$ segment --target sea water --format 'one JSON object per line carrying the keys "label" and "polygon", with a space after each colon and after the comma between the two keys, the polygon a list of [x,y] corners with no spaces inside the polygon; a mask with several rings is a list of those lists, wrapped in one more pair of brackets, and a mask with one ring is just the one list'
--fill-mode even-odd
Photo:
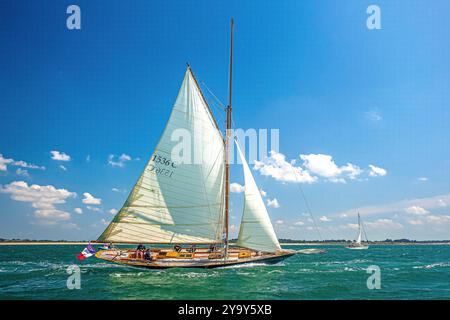
{"label": "sea water", "polygon": [[[450,245],[384,245],[372,246],[367,250],[350,250],[340,246],[310,246],[328,250],[325,254],[295,255],[278,264],[268,265],[259,263],[214,269],[182,269],[150,270],[124,266],[106,262],[92,257],[80,262],[76,260],[76,255],[85,247],[77,245],[9,245],[0,247],[0,299],[450,299]],[[75,274],[68,274],[67,269],[74,265],[79,267],[79,290],[69,285],[67,279]],[[374,276],[378,277],[379,289],[369,283]],[[286,246],[290,249],[302,249],[306,246]],[[378,275],[373,273],[377,266],[380,271]]]}

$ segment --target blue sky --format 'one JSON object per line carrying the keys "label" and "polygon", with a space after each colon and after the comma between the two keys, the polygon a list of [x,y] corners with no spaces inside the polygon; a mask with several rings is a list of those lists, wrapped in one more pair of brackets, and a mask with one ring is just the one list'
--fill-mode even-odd
{"label": "blue sky", "polygon": [[[300,239],[316,239],[317,234],[308,218],[298,185],[303,189],[323,238],[355,238],[355,213],[360,210],[370,239],[400,238],[447,239],[450,229],[450,58],[450,4],[446,1],[294,1],[228,1],[221,4],[209,1],[135,1],[131,7],[122,1],[103,2],[99,1],[7,1],[0,4],[0,109],[0,186],[0,237],[44,239],[96,239],[112,216],[110,209],[119,209],[155,146],[168,118],[185,70],[185,63],[189,61],[198,79],[203,82],[225,103],[227,94],[229,19],[235,17],[234,121],[238,128],[276,128],[280,130],[280,152],[289,164],[314,176],[316,182],[297,184],[284,177],[274,179],[274,170],[281,170],[283,165],[276,156],[253,171],[256,181],[267,194],[264,200],[272,203],[268,208],[278,236]],[[72,3],[81,7],[81,30],[67,30],[66,9]],[[381,9],[381,31],[366,28],[367,7],[376,3]],[[242,209],[242,193],[232,193],[232,222],[236,230]],[[242,171],[234,165],[231,182],[243,184]],[[348,162],[361,170],[353,179],[349,177]],[[122,166],[107,164],[111,154]],[[386,171],[371,171],[370,164]],[[279,208],[273,208],[273,198],[278,200]],[[222,123],[223,115],[216,113],[217,120]]]}

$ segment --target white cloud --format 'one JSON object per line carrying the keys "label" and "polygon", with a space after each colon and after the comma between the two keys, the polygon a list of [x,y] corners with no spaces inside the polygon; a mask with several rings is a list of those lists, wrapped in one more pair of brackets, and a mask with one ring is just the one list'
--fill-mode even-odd
{"label": "white cloud", "polygon": [[437,226],[441,226],[445,224],[450,223],[450,215],[436,215],[426,214],[428,215],[423,215],[418,219],[414,219],[408,220],[409,225],[418,226],[425,225],[427,224]]}
{"label": "white cloud", "polygon": [[95,212],[102,212],[102,211],[101,209],[97,207],[93,207],[88,205],[89,206],[86,206],[87,209]]}
{"label": "white cloud", "polygon": [[285,155],[271,150],[270,156],[261,161],[255,161],[254,169],[264,176],[269,176],[278,181],[284,182],[311,183],[318,181],[319,177],[323,178],[334,183],[346,183],[347,179],[356,180],[366,171],[372,177],[387,175],[387,170],[373,165],[369,165],[370,170],[365,171],[355,164],[349,163],[339,166],[335,163],[331,155],[323,154],[301,154],[299,159],[303,160],[302,165],[296,166],[296,160],[287,161]]}
{"label": "white cloud", "polygon": [[350,223],[348,224],[346,224],[345,227],[353,230],[357,230],[359,229],[359,225],[358,224]]}
{"label": "white cloud", "polygon": [[64,171],[67,171],[67,168],[65,166],[61,165],[59,165],[59,168]]}
{"label": "white cloud", "polygon": [[328,155],[320,154],[313,154],[305,155],[303,154],[299,157],[304,161],[303,165],[311,172],[319,175],[325,177],[330,178],[338,176],[341,173],[339,169],[332,159],[332,156]]}
{"label": "white cloud", "polygon": [[245,187],[237,183],[231,183],[230,186],[230,192],[237,193],[241,193],[245,191]]}
{"label": "white cloud", "polygon": [[35,211],[34,216],[37,218],[41,218],[51,220],[69,220],[71,215],[67,212],[55,209],[39,209]]}
{"label": "white cloud", "polygon": [[17,166],[20,167],[30,169],[34,169],[45,170],[45,166],[40,166],[33,164],[28,163],[22,160],[17,161],[13,159],[8,158],[4,158],[2,154],[0,154],[0,171],[7,171],[7,165]]}
{"label": "white cloud", "polygon": [[418,220],[409,220],[408,223],[415,226],[420,225],[424,224],[423,223],[422,221],[417,219]]}
{"label": "white cloud", "polygon": [[75,223],[66,223],[61,226],[61,227],[65,229],[74,230],[80,230],[79,226]]}
{"label": "white cloud", "polygon": [[425,217],[425,218],[428,223],[437,224],[443,224],[449,222],[450,222],[450,215],[440,215],[442,216],[434,215],[429,215]]}
{"label": "white cloud", "polygon": [[438,199],[438,206],[441,207],[445,207],[447,206],[447,202],[442,199]]}
{"label": "white cloud", "polygon": [[419,206],[411,206],[405,209],[406,214],[407,213],[417,215],[425,215],[430,213],[430,212],[423,208]]}
{"label": "white cloud", "polygon": [[33,164],[31,164],[21,160],[17,161],[14,161],[12,164],[12,165],[21,167],[30,169],[34,169],[45,170],[45,168],[44,166],[40,166]]}
{"label": "white cloud", "polygon": [[381,121],[383,119],[381,114],[377,109],[373,109],[375,110],[372,110],[365,112],[365,118],[369,120],[375,122]]}
{"label": "white cloud", "polygon": [[344,166],[341,166],[340,168],[341,172],[347,175],[347,177],[351,179],[352,180],[356,179],[363,171],[359,166],[351,164],[352,163],[348,163]]}
{"label": "white cloud", "polygon": [[16,174],[21,176],[28,177],[29,177],[29,174],[27,170],[25,169],[19,168],[16,170]]}
{"label": "white cloud", "polygon": [[83,212],[81,208],[76,208],[75,207],[74,212],[78,214],[82,214]]}
{"label": "white cloud", "polygon": [[52,150],[54,151],[50,151],[51,155],[51,159],[53,160],[60,161],[70,161],[71,159],[71,157],[63,152]]}
{"label": "white cloud", "polygon": [[113,215],[117,214],[118,211],[117,210],[113,208],[114,209],[109,210],[109,213]]}
{"label": "white cloud", "polygon": [[267,195],[267,193],[262,189],[260,189],[260,193],[262,197],[266,197]]}
{"label": "white cloud", "polygon": [[280,219],[278,221],[277,219],[275,223],[278,225],[284,224],[284,221]]}
{"label": "white cloud", "polygon": [[132,159],[129,155],[125,154],[120,155],[116,161],[116,155],[111,154],[108,158],[108,164],[113,167],[124,167],[124,166],[127,161],[131,161]]}
{"label": "white cloud", "polygon": [[312,173],[327,178],[332,182],[336,182],[345,183],[345,176],[353,180],[357,178],[363,171],[360,167],[350,163],[348,163],[344,166],[338,167],[334,161],[331,155],[321,154],[311,154],[307,155],[303,154],[299,156],[303,161],[303,166],[307,169]]}
{"label": "white cloud", "polygon": [[131,161],[131,157],[129,155],[123,154],[119,157],[120,162],[121,161]]}
{"label": "white cloud", "polygon": [[421,182],[425,182],[429,180],[428,179],[427,177],[419,177],[417,180]]}
{"label": "white cloud", "polygon": [[70,220],[70,213],[57,209],[54,205],[65,203],[67,198],[76,197],[76,193],[63,189],[58,189],[51,185],[44,186],[36,185],[37,184],[29,185],[23,181],[16,181],[4,186],[0,186],[0,192],[10,194],[12,200],[31,203],[32,207],[36,209],[33,216],[38,219],[37,224],[48,224],[46,225],[54,224],[58,221],[66,220]]}
{"label": "white cloud", "polygon": [[392,213],[404,212],[405,208],[415,206],[420,207],[427,210],[438,208],[446,207],[448,202],[450,204],[450,194],[445,194],[427,198],[420,198],[404,200],[392,203],[370,206],[360,207],[333,214],[339,216],[344,214],[350,217],[356,216],[356,212],[360,212],[361,216],[375,215],[379,215],[383,214]]}
{"label": "white cloud", "polygon": [[269,199],[267,199],[267,205],[272,208],[279,208],[280,206],[280,205],[277,199],[275,197],[273,200]]}
{"label": "white cloud", "polygon": [[345,213],[341,214],[338,216],[341,218],[346,218],[349,216]]}
{"label": "white cloud", "polygon": [[110,223],[104,219],[101,219],[100,222],[102,225],[107,225]]}
{"label": "white cloud", "polygon": [[90,162],[91,161],[91,157],[92,156],[88,155],[86,157],[86,162]]}
{"label": "white cloud", "polygon": [[370,228],[377,229],[381,228],[398,229],[403,228],[403,227],[400,223],[396,222],[391,219],[380,219],[370,222],[366,222],[365,225]]}
{"label": "white cloud", "polygon": [[376,165],[369,165],[370,169],[369,176],[374,177],[381,176],[385,176],[387,173],[388,172],[384,169],[380,167],[374,166]]}
{"label": "white cloud", "polygon": [[254,168],[255,170],[259,171],[261,175],[265,176],[269,176],[273,178],[278,181],[286,182],[307,183],[314,183],[317,179],[316,177],[312,177],[309,173],[300,167],[295,166],[291,163],[287,162],[284,155],[280,153],[273,151],[270,151],[270,156],[262,161],[255,161]]}
{"label": "white cloud", "polygon": [[321,216],[319,219],[320,221],[325,222],[329,222],[332,220],[330,219],[329,218],[325,216]]}
{"label": "white cloud", "polygon": [[95,205],[99,205],[101,204],[101,200],[100,198],[96,198],[89,193],[88,192],[84,192],[86,193],[83,193],[84,199],[81,201],[85,204]]}
{"label": "white cloud", "polygon": [[299,226],[303,226],[305,223],[302,221],[298,221],[294,223],[294,225]]}
{"label": "white cloud", "polygon": [[4,158],[2,154],[0,154],[0,171],[7,171],[7,164],[9,164],[13,162],[15,160],[11,159],[8,159]]}

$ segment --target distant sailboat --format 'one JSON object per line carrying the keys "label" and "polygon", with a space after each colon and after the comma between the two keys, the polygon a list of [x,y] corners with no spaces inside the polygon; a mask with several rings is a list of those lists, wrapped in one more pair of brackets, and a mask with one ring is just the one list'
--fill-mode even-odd
{"label": "distant sailboat", "polygon": [[[356,242],[353,243],[347,246],[348,249],[356,249],[361,250],[368,249],[369,247],[368,245],[364,245],[362,242],[362,227],[360,215],[358,212],[358,236]],[[368,241],[367,237],[366,236],[366,241]]]}
{"label": "distant sailboat", "polygon": [[[296,253],[292,250],[282,250],[277,238],[265,206],[246,160],[237,144],[237,149],[242,162],[245,182],[245,194],[244,209],[236,247],[231,247],[228,243],[229,187],[229,169],[228,153],[230,141],[231,117],[231,96],[233,29],[233,21],[231,21],[231,32],[229,104],[226,109],[227,117],[225,138],[221,133],[190,67],[188,65],[183,81],[166,127],[151,157],[123,206],[99,238],[98,242],[149,244],[165,244],[166,246],[148,249],[122,249],[102,250],[97,252],[96,257],[107,261],[148,268],[195,267],[209,268],[253,262],[263,262],[276,263]],[[171,152],[178,142],[171,139],[174,131],[181,128],[189,132],[193,138],[193,143],[202,146],[198,155],[201,164],[177,163],[171,159]],[[210,247],[199,247],[206,244]]]}

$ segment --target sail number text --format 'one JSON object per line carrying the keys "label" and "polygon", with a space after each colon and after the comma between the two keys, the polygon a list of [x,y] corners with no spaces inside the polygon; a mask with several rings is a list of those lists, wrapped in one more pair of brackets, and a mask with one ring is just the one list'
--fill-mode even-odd
{"label": "sail number text", "polygon": [[166,158],[156,154],[154,156],[153,154],[152,160],[153,162],[161,164],[168,166],[171,166],[172,168],[176,168],[175,163],[169,159]]}
{"label": "sail number text", "polygon": [[[166,158],[156,154],[154,154],[151,159],[151,161],[155,164],[150,164],[148,168],[150,172],[154,172],[157,174],[168,177],[172,177],[174,171],[171,169],[175,169],[176,167],[175,163],[169,159]],[[161,167],[157,165],[162,165],[166,167]]]}

